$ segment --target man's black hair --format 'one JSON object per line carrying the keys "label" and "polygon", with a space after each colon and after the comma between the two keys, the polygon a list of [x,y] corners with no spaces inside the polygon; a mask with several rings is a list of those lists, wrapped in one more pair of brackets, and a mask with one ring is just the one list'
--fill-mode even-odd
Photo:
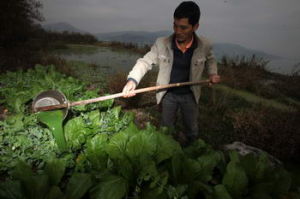
{"label": "man's black hair", "polygon": [[200,9],[198,5],[195,2],[191,1],[184,1],[175,9],[174,16],[175,19],[188,18],[189,24],[193,25],[192,26],[196,25],[199,21],[200,17]]}

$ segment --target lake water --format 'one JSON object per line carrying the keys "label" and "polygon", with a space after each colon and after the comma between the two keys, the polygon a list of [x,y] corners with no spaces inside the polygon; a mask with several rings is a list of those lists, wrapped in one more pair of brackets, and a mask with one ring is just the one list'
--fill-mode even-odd
{"label": "lake water", "polygon": [[129,72],[132,68],[136,62],[136,60],[142,55],[132,52],[128,50],[115,50],[111,48],[107,47],[93,47],[89,49],[85,50],[79,50],[75,48],[80,48],[80,46],[74,47],[73,45],[73,49],[61,50],[57,51],[57,54],[61,57],[67,60],[78,61],[80,61],[96,65],[104,70],[106,70],[110,73],[121,72]]}

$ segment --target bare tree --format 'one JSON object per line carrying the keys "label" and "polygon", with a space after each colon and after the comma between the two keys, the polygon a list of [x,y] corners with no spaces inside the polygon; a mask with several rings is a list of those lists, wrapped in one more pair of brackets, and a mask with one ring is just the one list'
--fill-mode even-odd
{"label": "bare tree", "polygon": [[43,20],[43,18],[39,10],[43,5],[37,0],[3,0],[0,4],[0,47],[5,48],[12,48],[25,42],[30,38],[32,33],[34,30],[37,23]]}

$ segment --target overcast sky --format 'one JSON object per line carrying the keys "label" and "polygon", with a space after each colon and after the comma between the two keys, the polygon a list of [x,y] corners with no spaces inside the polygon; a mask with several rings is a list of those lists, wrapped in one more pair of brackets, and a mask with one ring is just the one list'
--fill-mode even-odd
{"label": "overcast sky", "polygon": [[[196,0],[201,10],[201,15],[199,33],[207,37],[213,42],[222,42],[239,44],[252,49],[261,50],[276,55],[293,58],[300,58],[300,0]],[[93,33],[134,30],[135,31],[149,31],[172,30],[173,18],[173,14],[174,10],[181,1],[179,0],[40,0],[43,4],[42,12],[46,20],[45,23],[66,22],[80,29]]]}

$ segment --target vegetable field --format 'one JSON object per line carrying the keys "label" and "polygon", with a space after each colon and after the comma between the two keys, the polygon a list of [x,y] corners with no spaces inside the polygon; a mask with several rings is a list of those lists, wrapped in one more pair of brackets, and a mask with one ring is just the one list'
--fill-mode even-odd
{"label": "vegetable field", "polygon": [[299,191],[293,183],[291,174],[281,165],[274,165],[268,158],[267,154],[256,155],[250,154],[243,156],[234,151],[218,151],[200,139],[183,149],[178,142],[174,140],[169,130],[162,128],[158,129],[149,123],[145,129],[139,129],[134,122],[134,114],[122,111],[121,106],[115,106],[112,100],[74,107],[69,112],[62,125],[64,142],[58,140],[45,124],[39,122],[37,113],[32,113],[31,108],[32,99],[40,92],[51,89],[58,90],[65,94],[68,100],[74,101],[98,97],[98,91],[87,89],[87,84],[76,79],[57,72],[53,66],[43,66],[39,65],[27,71],[8,72],[0,76],[0,105],[7,112],[4,119],[0,120],[0,199],[123,199],[200,199],[237,199],[300,198]]}

